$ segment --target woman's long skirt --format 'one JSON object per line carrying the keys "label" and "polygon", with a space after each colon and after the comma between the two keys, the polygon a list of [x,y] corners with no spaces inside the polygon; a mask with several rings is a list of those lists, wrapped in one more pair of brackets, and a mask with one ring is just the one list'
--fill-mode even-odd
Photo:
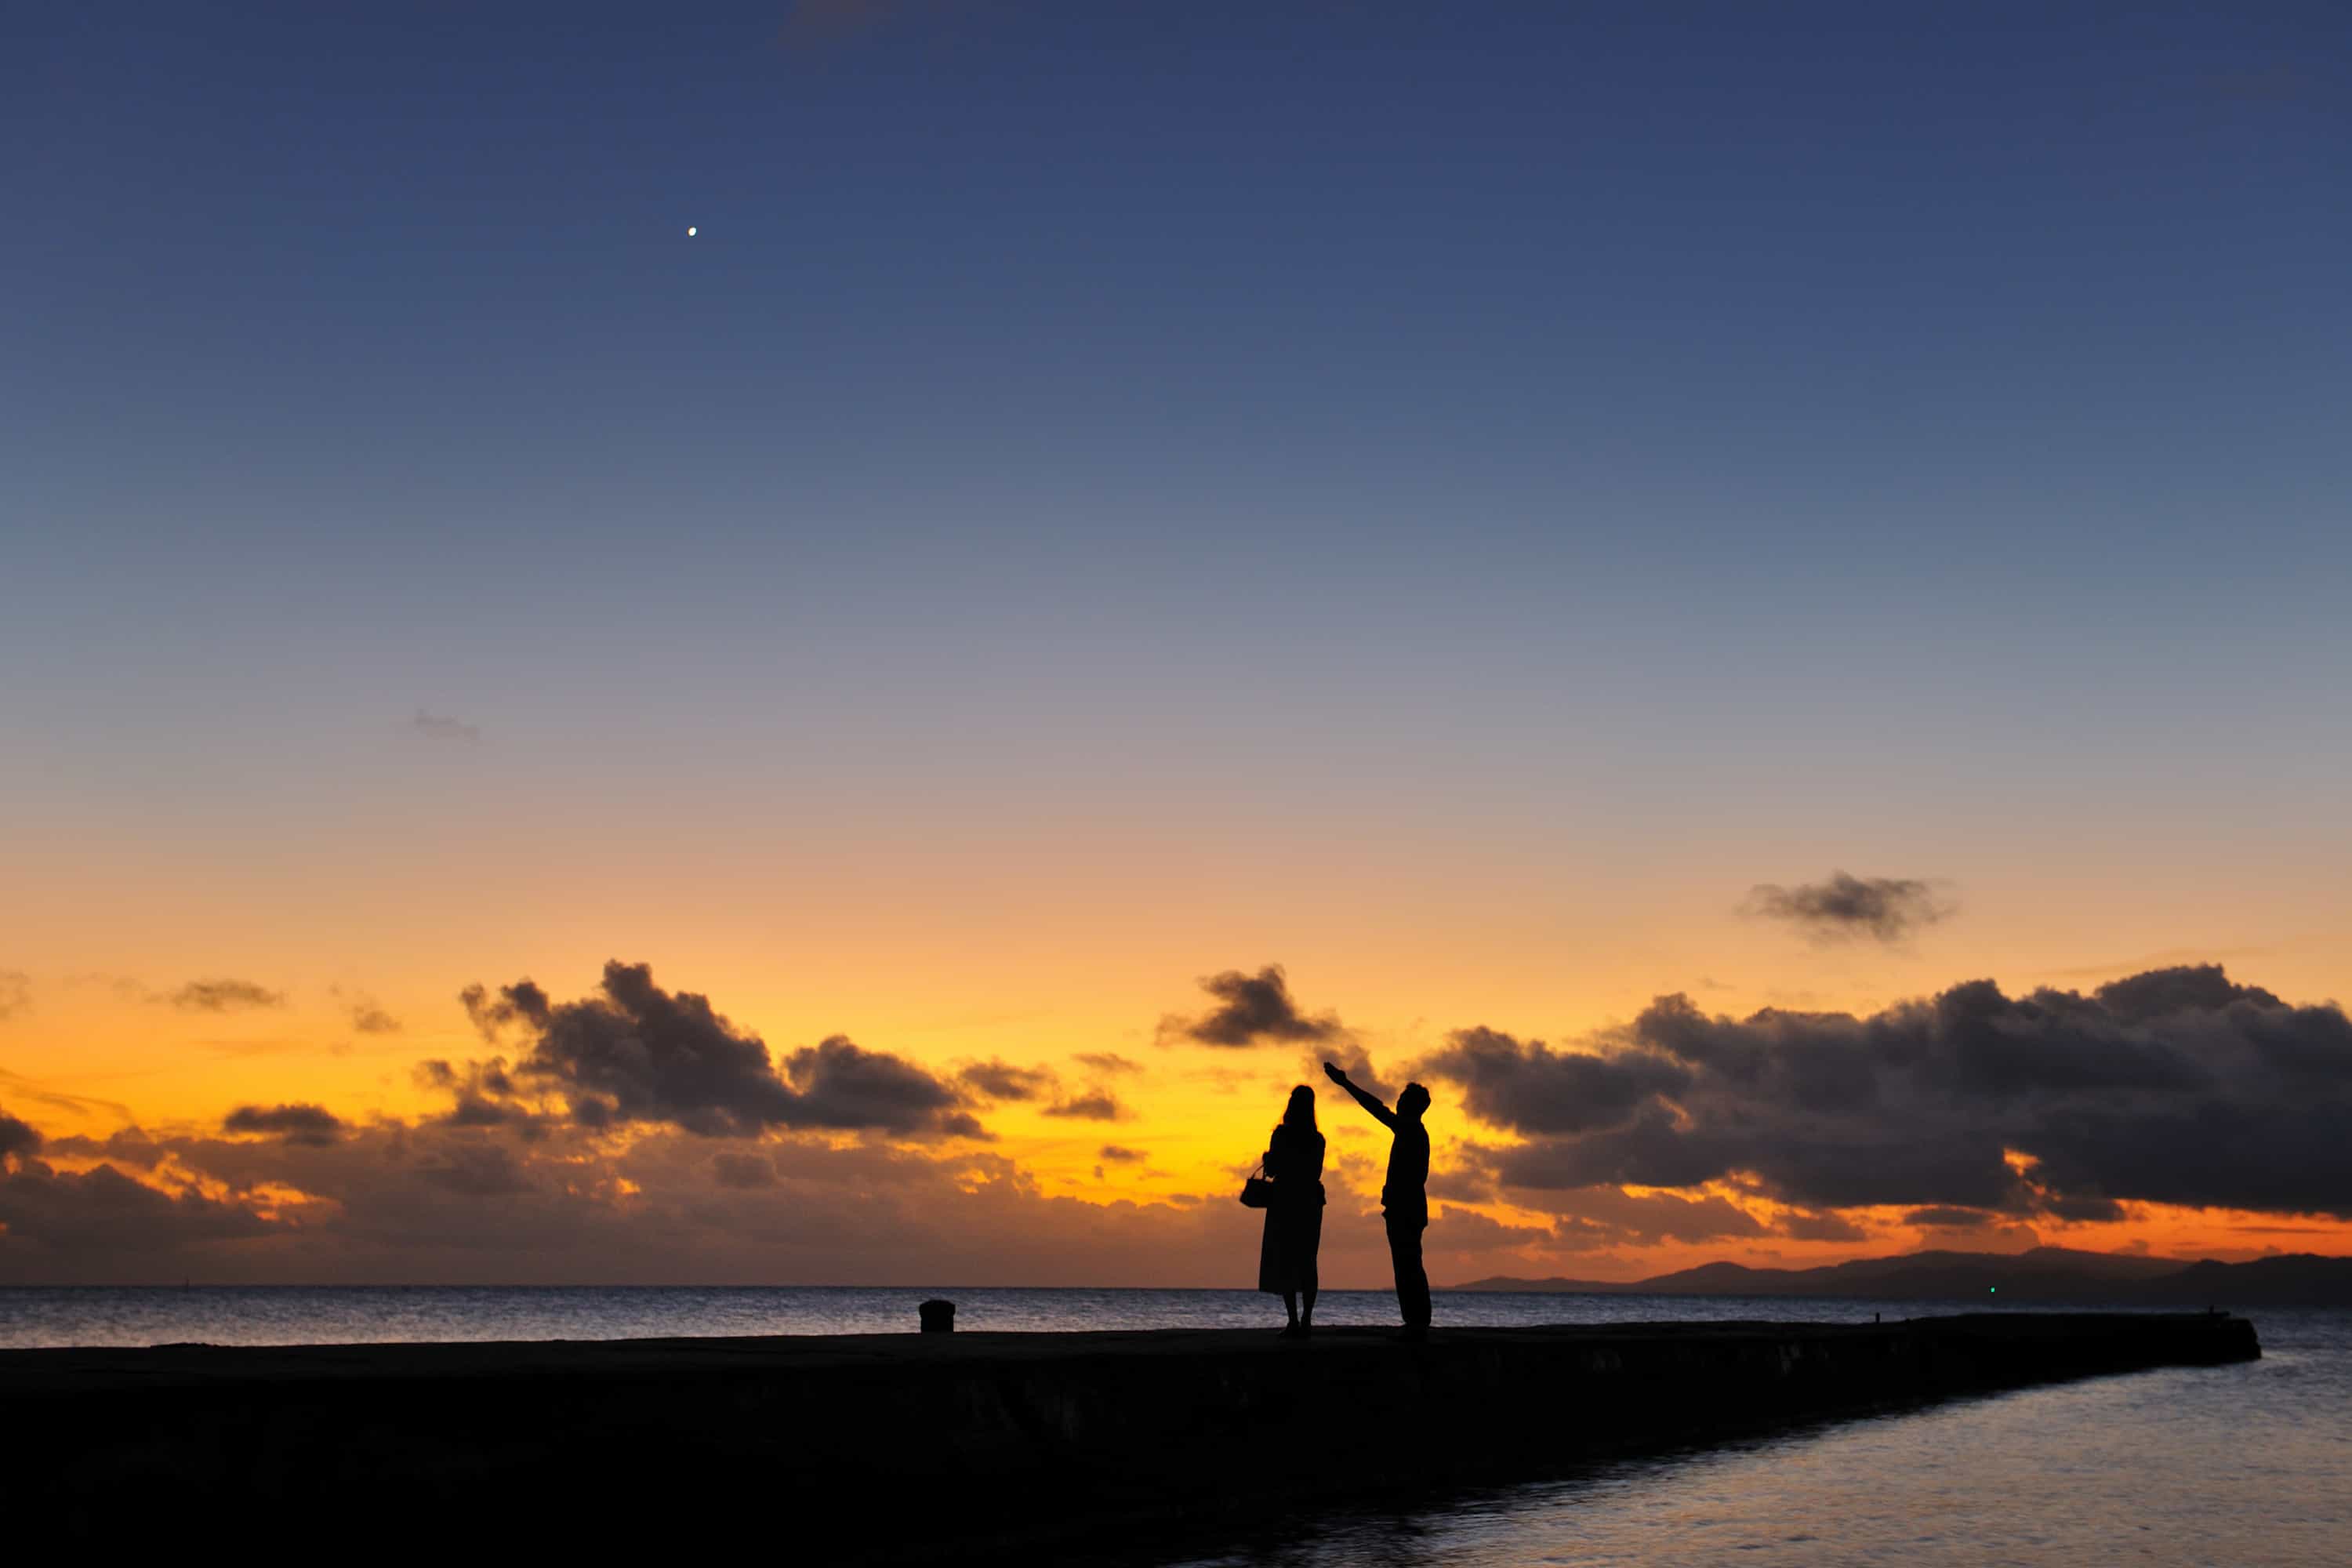
{"label": "woman's long skirt", "polygon": [[1278,1294],[1314,1288],[1317,1280],[1317,1263],[1323,1215],[1323,1195],[1319,1184],[1307,1201],[1276,1202],[1265,1211],[1258,1283],[1259,1291]]}

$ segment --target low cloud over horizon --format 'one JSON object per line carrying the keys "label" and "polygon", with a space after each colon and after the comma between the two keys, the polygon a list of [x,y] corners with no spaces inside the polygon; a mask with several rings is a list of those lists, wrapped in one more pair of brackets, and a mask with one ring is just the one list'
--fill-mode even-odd
{"label": "low cloud over horizon", "polygon": [[1983,980],[1865,1016],[1762,1010],[1744,1019],[1705,1014],[1682,994],[1664,996],[1593,1051],[1559,1051],[1481,1027],[1462,1031],[1419,1069],[1458,1087],[1472,1115],[1522,1142],[1474,1146],[1471,1162],[1496,1185],[1545,1207],[1549,1194],[1622,1185],[1680,1189],[1734,1180],[1776,1201],[1828,1210],[1894,1205],[2079,1221],[2121,1218],[2125,1202],[2352,1216],[2352,1025],[2335,1005],[2294,1007],[2262,988],[2232,983],[2219,965],[2147,971],[2083,994],[2044,988],[2013,999]]}
{"label": "low cloud over horizon", "polygon": [[[355,1116],[308,1099],[258,1100],[227,1109],[214,1132],[124,1126],[105,1136],[44,1136],[17,1100],[0,1109],[0,1279],[562,1279],[1210,1283],[1245,1273],[1257,1220],[1222,1189],[1145,1198],[1049,1192],[978,1120],[992,1106],[1077,1125],[1143,1119],[1107,1085],[1139,1065],[1108,1052],[1071,1057],[1082,1076],[989,1058],[942,1072],[837,1035],[781,1055],[696,993],[662,987],[648,966],[613,961],[591,994],[560,1002],[528,979],[462,997],[493,1055],[419,1062],[416,1079],[444,1108],[417,1117]],[[2352,1026],[2336,1005],[2296,1005],[2208,964],[2150,970],[2083,994],[2044,988],[2012,996],[1981,979],[1874,1012],[1706,1014],[1680,994],[1660,997],[1630,1024],[1563,1046],[1475,1024],[1401,1064],[1436,1092],[1432,1255],[1443,1279],[1573,1258],[1629,1268],[1650,1247],[1886,1244],[1891,1223],[1963,1242],[2121,1220],[2137,1205],[2352,1219]],[[1379,1271],[1376,1144],[1341,1111],[1333,1117],[1328,1278]],[[1203,982],[1221,1007],[1193,1023],[1223,1037],[1292,1045],[1341,1037],[1335,1015],[1302,1016],[1274,964]],[[1084,1158],[1133,1173],[1146,1156],[1096,1132]]]}

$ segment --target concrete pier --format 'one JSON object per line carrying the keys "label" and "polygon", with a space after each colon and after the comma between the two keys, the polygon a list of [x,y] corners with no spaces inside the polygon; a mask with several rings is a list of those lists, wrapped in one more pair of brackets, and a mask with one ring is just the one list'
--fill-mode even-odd
{"label": "concrete pier", "polygon": [[1353,1498],[1393,1500],[1440,1486],[1540,1477],[1591,1461],[1836,1415],[2096,1374],[2252,1360],[2261,1354],[2252,1323],[2226,1314],[1983,1314],[1871,1324],[1767,1323],[1442,1330],[1426,1343],[1402,1343],[1375,1330],[1326,1329],[1307,1343],[1244,1331],[926,1334],[503,1344],[39,1351],[0,1352],[0,1484],[16,1538],[100,1544],[341,1541],[382,1548],[519,1544],[712,1546],[750,1534],[749,1550],[805,1561],[1150,1560],[1149,1543]]}

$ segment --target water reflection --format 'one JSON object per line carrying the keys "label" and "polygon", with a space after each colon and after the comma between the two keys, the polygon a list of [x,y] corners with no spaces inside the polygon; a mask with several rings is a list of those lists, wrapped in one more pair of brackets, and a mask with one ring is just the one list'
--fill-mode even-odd
{"label": "water reflection", "polygon": [[2342,1564],[2352,1553],[2352,1314],[2285,1310],[2258,1313],[2266,1359],[2234,1367],[2156,1371],[1948,1404],[1916,1412],[1827,1425],[1728,1447],[1599,1468],[1559,1481],[1464,1497],[1410,1514],[1372,1520],[1335,1515],[1193,1562],[1194,1568],[1314,1568],[1339,1564],[1424,1565],[1739,1563],[1758,1568],[1906,1564],[1944,1565]]}

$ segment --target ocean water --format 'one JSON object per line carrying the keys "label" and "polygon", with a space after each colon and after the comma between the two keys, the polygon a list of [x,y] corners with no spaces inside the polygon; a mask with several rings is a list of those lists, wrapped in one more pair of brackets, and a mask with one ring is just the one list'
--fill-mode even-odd
{"label": "ocean water", "polygon": [[[1741,1564],[1745,1568],[2159,1564],[2352,1564],[2352,1312],[2256,1309],[2264,1359],[2237,1367],[2153,1371],[1806,1426],[1759,1438],[1589,1468],[1544,1483],[1444,1494],[1385,1510],[1314,1510],[1248,1538],[1197,1542],[1171,1560],[1192,1568],[1496,1568],[1507,1564]],[[0,1289],[0,1348],[202,1342],[230,1344],[908,1331],[919,1300],[943,1294],[958,1301],[960,1329],[1278,1326],[1279,1305],[1247,1291],[421,1287],[417,1288]],[[1440,1294],[1438,1325],[1728,1320],[1843,1321],[1987,1309],[1995,1303],[1496,1294]],[[1327,1323],[1393,1323],[1394,1301],[1384,1292],[1329,1292],[1317,1313]]]}
{"label": "ocean water", "polygon": [[[1314,1512],[1225,1551],[1181,1558],[1186,1568],[1392,1568],[1737,1564],[1741,1568],[2105,1568],[2114,1565],[2340,1565],[2352,1563],[2352,1312],[2255,1309],[2263,1360],[2222,1368],[2164,1369],[1956,1401],[1909,1412],[1831,1421],[1738,1443],[1602,1465],[1543,1483],[1453,1496],[1401,1510]],[[1657,1300],[1681,1317],[1686,1301]]]}

